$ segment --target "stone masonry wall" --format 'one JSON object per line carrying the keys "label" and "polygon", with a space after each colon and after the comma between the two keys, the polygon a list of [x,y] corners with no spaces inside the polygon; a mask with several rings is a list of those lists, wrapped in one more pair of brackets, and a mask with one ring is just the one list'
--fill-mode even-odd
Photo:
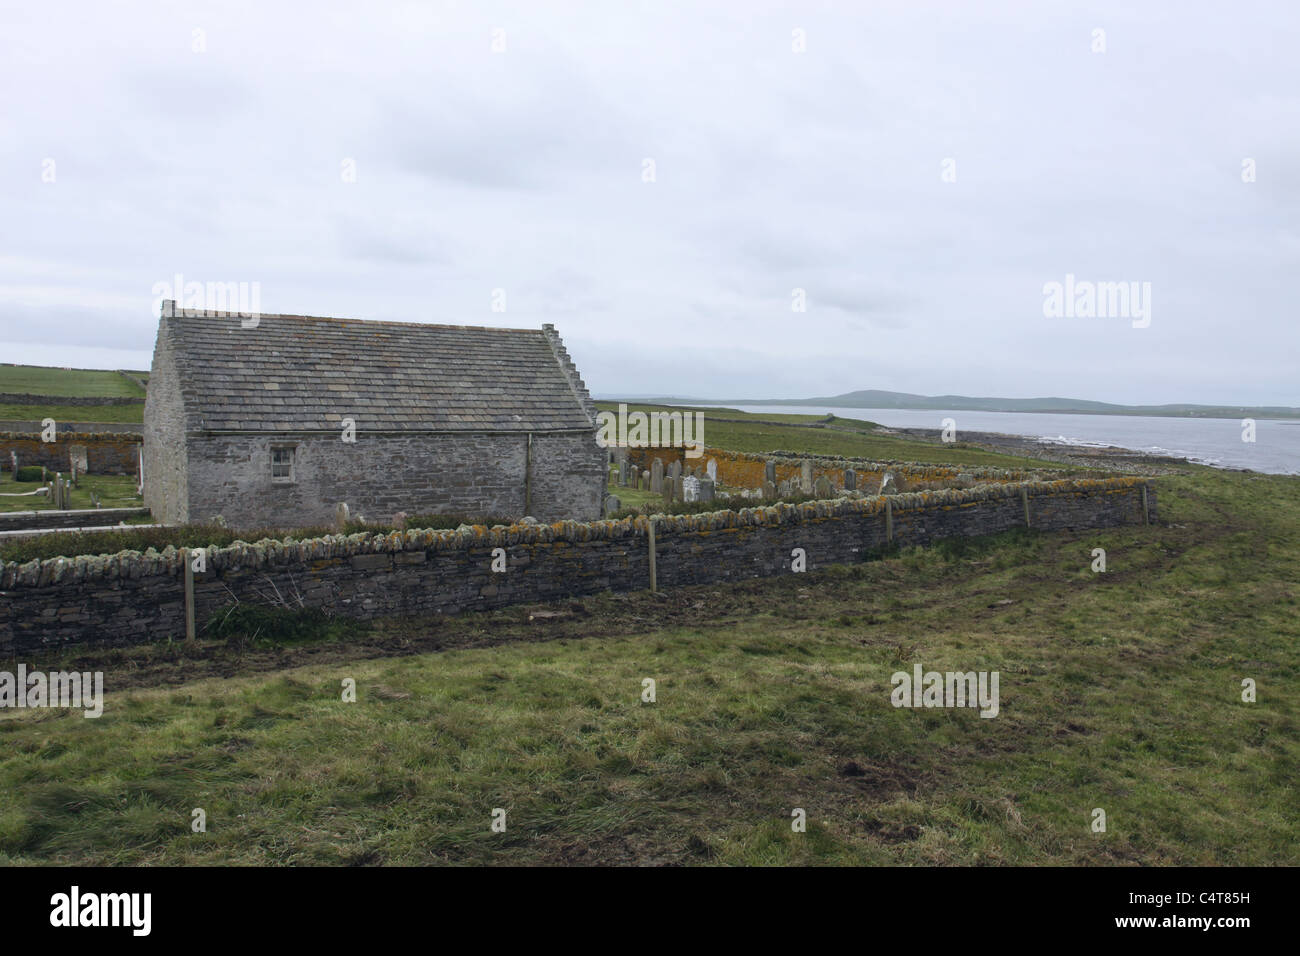
{"label": "stone masonry wall", "polygon": [[531,480],[532,515],[542,521],[551,521],[566,518],[577,520],[594,520],[600,517],[607,484],[606,451],[597,444],[594,429],[591,433],[579,435],[570,434],[562,435],[536,434],[533,439]]}
{"label": "stone masonry wall", "polygon": [[[780,574],[789,569],[792,548],[804,548],[809,569],[857,561],[885,544],[888,522],[899,545],[922,545],[940,538],[994,533],[1025,525],[1027,500],[1030,527],[1046,530],[1103,528],[1155,519],[1155,488],[1141,478],[994,484],[965,490],[814,502],[704,514],[547,525],[337,536],[307,541],[263,542],[208,549],[206,573],[195,575],[196,617],[200,626],[235,599],[263,604],[276,593],[355,618],[452,613],[601,592],[648,588],[648,524],[655,520],[659,588]],[[121,645],[184,636],[183,555],[169,547],[166,551],[0,564],[0,652],[10,654],[74,643]],[[508,571],[491,573],[491,551],[498,546],[507,550]]]}
{"label": "stone masonry wall", "polygon": [[0,393],[0,404],[6,404],[32,406],[93,407],[120,406],[144,404],[144,397],[89,396],[73,396],[41,395],[26,393]]}
{"label": "stone masonry wall", "polygon": [[0,512],[0,532],[35,529],[102,527],[111,527],[130,519],[147,516],[149,512],[144,508],[100,508],[102,509],[48,510],[17,512]]}
{"label": "stone masonry wall", "polygon": [[[138,441],[144,427],[139,423],[122,423],[81,421],[77,422],[57,421],[56,428],[58,432],[99,433],[110,433],[122,435],[134,435]],[[43,429],[42,421],[31,419],[0,419],[0,432],[40,433]]]}
{"label": "stone masonry wall", "polygon": [[[205,522],[220,513],[231,527],[307,526],[333,523],[337,503],[346,502],[352,514],[385,521],[397,512],[466,514],[473,516],[524,517],[525,467],[529,441],[526,434],[468,433],[367,434],[359,430],[355,442],[343,442],[338,435],[289,438],[247,435],[190,437],[188,449],[187,514],[190,521]],[[587,519],[599,517],[603,482],[603,453],[592,434],[534,434],[531,509],[533,516],[546,522],[564,517]],[[294,448],[293,482],[272,481],[271,452],[273,447]]]}
{"label": "stone masonry wall", "polygon": [[160,321],[152,364],[151,382],[146,394],[142,439],[143,449],[143,500],[156,521],[166,524],[180,524],[190,520],[186,464],[185,420],[183,400],[184,370],[179,367],[172,344],[169,320],[165,317]]}
{"label": "stone masonry wall", "polygon": [[43,442],[38,434],[27,432],[0,432],[0,468],[7,472],[11,470],[11,453],[16,451],[20,467],[43,465],[53,471],[67,473],[71,471],[70,445],[84,445],[87,450],[87,463],[90,474],[132,475],[137,474],[139,438],[126,434],[60,432],[54,442]]}
{"label": "stone masonry wall", "polygon": [[851,468],[856,471],[859,491],[869,492],[877,488],[887,469],[908,480],[925,481],[944,481],[954,479],[960,474],[970,475],[976,483],[1001,483],[1042,478],[1049,470],[1021,470],[969,465],[948,465],[908,462],[888,462],[776,452],[769,454],[751,454],[716,448],[704,448],[700,457],[688,458],[681,447],[628,447],[627,459],[642,470],[650,470],[652,462],[658,457],[666,468],[677,460],[685,466],[704,467],[710,459],[716,460],[718,481],[724,486],[734,488],[762,488],[764,480],[765,466],[768,461],[775,462],[776,482],[799,478],[804,460],[812,463],[813,479],[826,476],[838,490],[844,488],[844,470]]}

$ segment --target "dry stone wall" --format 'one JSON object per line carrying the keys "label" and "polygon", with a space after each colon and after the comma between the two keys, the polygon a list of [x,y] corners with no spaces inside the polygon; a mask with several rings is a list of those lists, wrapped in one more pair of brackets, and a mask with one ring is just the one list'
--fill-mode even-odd
{"label": "dry stone wall", "polygon": [[11,471],[11,453],[16,453],[20,467],[43,465],[52,471],[68,473],[71,466],[71,446],[85,445],[89,474],[133,475],[138,473],[140,439],[132,434],[89,432],[56,432],[55,441],[43,442],[39,435],[28,432],[0,432],[0,469]]}
{"label": "dry stone wall", "polygon": [[73,396],[41,395],[26,393],[0,393],[0,404],[55,407],[92,407],[142,405],[146,402],[144,397],[93,396]]}
{"label": "dry stone wall", "polygon": [[[235,600],[263,604],[274,594],[355,618],[453,613],[602,592],[646,589],[649,582],[648,527],[654,520],[659,588],[773,575],[789,571],[793,548],[805,549],[808,569],[857,561],[893,540],[902,545],[922,545],[941,538],[990,534],[1026,525],[1043,530],[1102,528],[1155,520],[1155,488],[1142,478],[990,484],[972,489],[824,501],[694,515],[440,531],[412,530],[384,535],[355,534],[302,541],[267,541],[209,549],[204,573],[195,575],[196,616],[201,625]],[[0,652],[10,654],[74,643],[121,645],[184,637],[184,554],[168,550],[0,564]],[[506,550],[507,571],[491,572],[494,548]]]}
{"label": "dry stone wall", "polygon": [[718,483],[729,488],[763,488],[766,466],[773,463],[776,483],[787,480],[800,481],[806,470],[810,482],[825,476],[834,489],[845,489],[845,470],[854,469],[857,479],[857,491],[875,492],[887,470],[912,481],[936,482],[954,480],[960,475],[967,475],[976,483],[998,483],[1039,479],[1055,470],[1042,469],[1026,470],[967,465],[949,465],[808,455],[781,451],[760,455],[706,447],[698,458],[686,458],[684,448],[668,447],[637,447],[624,450],[628,461],[643,469],[652,469],[655,460],[659,460],[665,470],[672,465],[704,467],[711,460],[715,462]]}
{"label": "dry stone wall", "polygon": [[0,512],[0,531],[12,531],[32,529],[49,529],[58,528],[71,529],[87,527],[108,527],[133,518],[146,516],[150,513],[144,508],[100,508],[102,509],[48,510],[19,512]]}

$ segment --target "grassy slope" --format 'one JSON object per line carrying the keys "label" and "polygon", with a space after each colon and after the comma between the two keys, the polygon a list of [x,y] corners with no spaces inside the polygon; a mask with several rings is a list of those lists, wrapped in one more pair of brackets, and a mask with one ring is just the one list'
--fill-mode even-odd
{"label": "grassy slope", "polygon": [[[1075,534],[1015,534],[784,578],[565,602],[558,618],[532,620],[523,607],[447,620],[387,622],[349,640],[288,647],[146,646],[62,663],[104,669],[111,694],[103,719],[33,711],[0,715],[0,861],[119,863],[721,862],[726,863],[1299,863],[1294,768],[1300,760],[1295,695],[1300,532],[1300,479],[1193,470],[1161,481],[1161,526]],[[1002,715],[986,721],[969,711],[893,709],[888,677],[916,661],[933,668],[1000,670]],[[1108,549],[1108,574],[1088,570],[1094,546]],[[1259,703],[1240,702],[1241,678],[1259,681]],[[791,833],[790,808],[807,809],[808,833]],[[492,808],[508,809],[507,833],[489,832]],[[190,833],[192,808],[207,810],[209,833]],[[658,680],[658,703],[639,702],[643,678]],[[357,680],[358,703],[339,701],[340,680]],[[1092,808],[1107,810],[1108,833],[1090,832]]]}
{"label": "grassy slope", "polygon": [[81,370],[66,371],[60,368],[0,365],[0,392],[83,397],[144,397],[144,392],[137,385],[115,371]]}
{"label": "grassy slope", "polygon": [[101,422],[117,424],[142,423],[144,405],[140,404],[109,406],[17,405],[0,403],[0,420],[40,421],[48,417],[59,423],[68,422]]}
{"label": "grassy slope", "polygon": [[[874,433],[875,423],[839,418],[830,428],[791,428],[767,423],[817,423],[825,421],[825,415],[773,415],[748,413],[732,409],[704,409],[704,442],[706,446],[752,453],[763,453],[775,450],[795,450],[809,453],[867,458],[877,460],[923,460],[931,462],[1012,467],[1028,464],[1042,466],[1042,462],[988,451],[961,443],[931,444]],[[665,406],[629,404],[628,411],[681,411]],[[618,403],[597,402],[599,410],[617,411]]]}
{"label": "grassy slope", "polygon": [[[133,382],[114,371],[66,371],[60,368],[24,366],[0,366],[0,393],[18,393],[38,395],[87,397],[144,397],[144,391]],[[143,421],[143,405],[115,406],[77,406],[0,404],[0,420],[41,420],[49,416],[57,422],[139,423]],[[147,373],[133,373],[139,378],[147,379]]]}

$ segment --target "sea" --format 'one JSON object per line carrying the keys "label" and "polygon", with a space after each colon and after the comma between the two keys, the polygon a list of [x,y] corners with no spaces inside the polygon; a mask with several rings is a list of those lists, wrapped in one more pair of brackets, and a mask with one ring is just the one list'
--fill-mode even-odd
{"label": "sea", "polygon": [[1246,469],[1267,473],[1300,474],[1300,420],[1255,419],[1254,441],[1243,441],[1244,427],[1241,419],[1180,418],[1108,415],[852,408],[823,406],[753,405],[709,406],[699,402],[695,407],[735,407],[748,413],[797,414],[825,414],[870,421],[889,427],[941,429],[945,418],[955,421],[958,441],[962,431],[999,433],[1027,437],[1044,443],[1102,447],[1115,446],[1157,455],[1173,456],[1216,467]]}

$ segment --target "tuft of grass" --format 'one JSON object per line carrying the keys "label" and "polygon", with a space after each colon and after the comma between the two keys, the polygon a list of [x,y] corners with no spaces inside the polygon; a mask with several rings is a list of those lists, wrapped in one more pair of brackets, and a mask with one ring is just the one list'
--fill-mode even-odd
{"label": "tuft of grass", "polygon": [[204,628],[204,635],[241,647],[254,646],[276,646],[330,640],[345,640],[365,630],[365,626],[361,622],[331,614],[320,608],[297,608],[251,604],[241,602],[215,612]]}

